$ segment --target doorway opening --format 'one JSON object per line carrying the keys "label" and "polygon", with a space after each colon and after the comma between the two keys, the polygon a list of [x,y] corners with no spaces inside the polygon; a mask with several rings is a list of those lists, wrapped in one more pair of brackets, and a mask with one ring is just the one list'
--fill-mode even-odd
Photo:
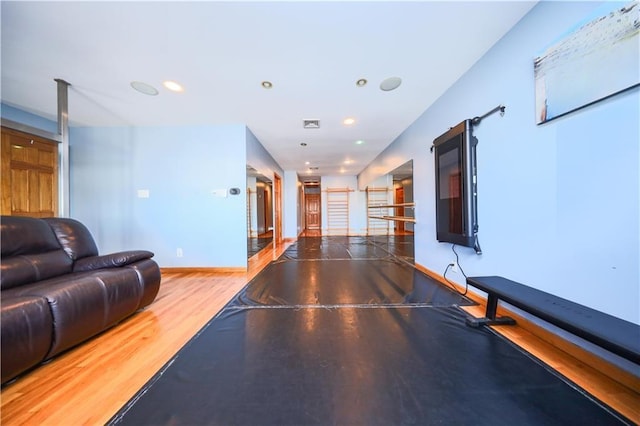
{"label": "doorway opening", "polygon": [[259,173],[251,166],[247,166],[247,239],[247,257],[250,258],[269,245],[273,241],[274,225],[273,207],[274,203],[274,193],[272,181],[265,176]]}
{"label": "doorway opening", "polygon": [[304,181],[303,183],[304,215],[304,236],[321,236],[322,220],[321,208],[322,204],[322,195],[320,183],[320,178]]}
{"label": "doorway opening", "polygon": [[[394,216],[400,218],[415,219],[413,203],[414,201],[413,192],[413,172],[412,161],[409,161],[391,172],[393,187],[393,194]],[[414,231],[414,224],[412,221],[398,220],[393,222],[393,235],[413,235]]]}
{"label": "doorway opening", "polygon": [[275,226],[275,233],[274,237],[277,244],[281,243],[283,239],[282,224],[282,180],[280,176],[276,173],[274,173],[274,187],[273,185],[274,193],[274,204]]}

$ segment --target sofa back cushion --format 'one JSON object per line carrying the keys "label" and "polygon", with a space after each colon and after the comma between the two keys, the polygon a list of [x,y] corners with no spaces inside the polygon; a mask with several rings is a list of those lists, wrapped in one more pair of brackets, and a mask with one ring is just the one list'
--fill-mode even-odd
{"label": "sofa back cushion", "polygon": [[49,278],[71,272],[72,268],[72,261],[59,244],[57,239],[50,226],[43,220],[29,217],[3,216],[0,219],[0,289],[5,289]]}
{"label": "sofa back cushion", "polygon": [[59,243],[70,258],[74,261],[86,257],[98,255],[98,250],[94,240],[89,230],[80,222],[76,220],[68,218],[46,218],[45,220],[53,230]]}
{"label": "sofa back cushion", "polygon": [[8,216],[2,216],[0,220],[1,254],[2,258],[12,256],[39,253],[62,249],[55,235],[47,223],[40,219],[30,217]]}

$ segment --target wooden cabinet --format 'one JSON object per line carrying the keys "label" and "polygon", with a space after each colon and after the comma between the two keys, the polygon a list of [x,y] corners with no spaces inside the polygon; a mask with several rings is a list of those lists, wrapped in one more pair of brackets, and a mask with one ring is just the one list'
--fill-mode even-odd
{"label": "wooden cabinet", "polygon": [[58,212],[58,143],[44,138],[2,127],[1,148],[1,215],[9,215],[39,217],[45,217],[56,216]]}

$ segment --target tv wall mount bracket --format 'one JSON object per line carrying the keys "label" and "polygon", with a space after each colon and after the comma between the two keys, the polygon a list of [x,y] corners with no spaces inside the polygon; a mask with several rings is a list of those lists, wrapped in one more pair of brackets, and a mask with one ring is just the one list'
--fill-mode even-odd
{"label": "tv wall mount bracket", "polygon": [[472,125],[479,125],[482,120],[487,117],[499,111],[500,111],[500,116],[503,117],[505,113],[506,106],[502,105],[498,105],[498,106],[489,111],[483,115],[481,116],[477,116],[472,119],[471,120]]}
{"label": "tv wall mount bracket", "polygon": [[[472,119],[470,119],[472,125],[475,126],[479,125],[482,120],[491,115],[499,111],[500,112],[500,116],[503,117],[505,113],[506,108],[507,107],[501,104],[491,110],[480,116],[477,116]],[[434,144],[430,148],[430,152],[433,153],[434,148]]]}

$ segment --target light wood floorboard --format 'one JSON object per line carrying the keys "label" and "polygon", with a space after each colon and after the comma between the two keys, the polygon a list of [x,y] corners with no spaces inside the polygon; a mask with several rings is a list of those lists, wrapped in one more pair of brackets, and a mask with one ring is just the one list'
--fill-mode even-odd
{"label": "light wood floorboard", "polygon": [[107,331],[26,374],[2,390],[0,417],[1,425],[101,425],[107,421],[193,336],[238,292],[264,267],[279,256],[291,242],[275,247],[270,246],[251,258],[247,272],[209,273],[164,273],[158,297],[150,306]]}
{"label": "light wood floorboard", "polygon": [[[28,373],[3,389],[0,395],[1,400],[0,421],[3,425],[103,425],[199,330],[252,278],[265,266],[280,255],[291,241],[275,247],[270,246],[249,260],[248,272],[208,273],[164,273],[160,292],[152,305],[109,330]],[[518,327],[512,327],[510,338],[518,343],[522,341],[535,348],[531,352],[541,357],[569,377],[573,371],[577,383],[628,417],[640,424],[640,399],[638,393],[611,380],[577,360],[526,333],[517,333]]]}

